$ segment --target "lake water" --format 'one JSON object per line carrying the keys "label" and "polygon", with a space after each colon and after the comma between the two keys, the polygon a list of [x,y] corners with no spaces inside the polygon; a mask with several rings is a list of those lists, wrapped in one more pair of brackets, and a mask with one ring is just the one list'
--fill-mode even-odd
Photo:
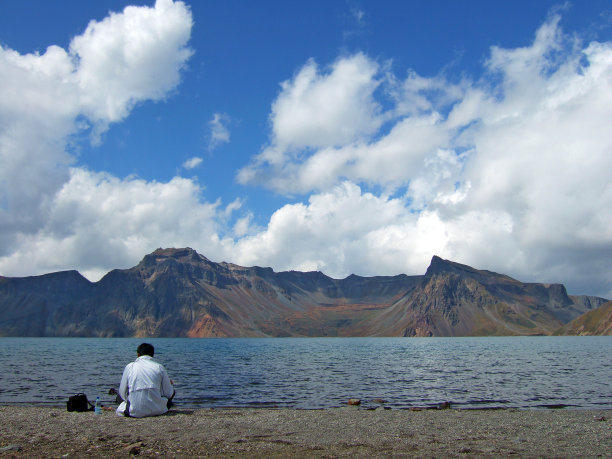
{"label": "lake water", "polygon": [[[454,407],[471,408],[497,407],[542,408],[558,407],[612,409],[612,337],[497,337],[493,338],[292,338],[234,339],[145,339],[156,347],[156,360],[164,364],[175,383],[177,407],[287,407],[299,409],[315,409],[345,406],[349,398],[361,398],[363,408],[378,406],[374,399],[385,399],[385,406],[396,408],[434,405],[449,400]],[[135,358],[135,349],[144,339],[50,338],[0,338],[0,404],[32,404],[64,406],[69,395],[83,391],[91,400],[98,396],[109,403],[113,398],[107,394],[110,387],[118,387],[124,366]]]}

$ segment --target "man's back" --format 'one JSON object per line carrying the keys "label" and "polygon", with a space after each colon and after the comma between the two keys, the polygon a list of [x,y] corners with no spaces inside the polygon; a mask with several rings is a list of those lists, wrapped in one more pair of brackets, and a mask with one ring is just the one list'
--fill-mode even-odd
{"label": "man's back", "polygon": [[116,411],[121,415],[127,414],[133,417],[155,416],[167,412],[167,399],[173,396],[174,391],[170,380],[164,367],[147,355],[142,355],[125,367],[120,386],[119,393],[124,401]]}

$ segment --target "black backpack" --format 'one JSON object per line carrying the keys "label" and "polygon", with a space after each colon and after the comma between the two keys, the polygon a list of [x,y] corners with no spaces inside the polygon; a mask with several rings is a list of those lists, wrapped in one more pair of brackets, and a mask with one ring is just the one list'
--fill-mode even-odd
{"label": "black backpack", "polygon": [[93,411],[94,407],[92,403],[88,401],[87,397],[84,393],[80,393],[69,397],[67,404],[67,411],[71,412],[74,411],[78,412]]}

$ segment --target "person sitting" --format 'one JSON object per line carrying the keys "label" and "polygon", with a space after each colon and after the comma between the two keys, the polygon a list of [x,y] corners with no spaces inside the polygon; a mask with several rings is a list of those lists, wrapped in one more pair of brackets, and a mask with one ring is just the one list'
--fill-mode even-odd
{"label": "person sitting", "polygon": [[160,415],[166,413],[172,404],[172,400],[175,394],[173,383],[169,378],[166,370],[163,365],[153,360],[154,352],[153,344],[143,343],[137,347],[137,360],[126,365],[122,377],[119,389],[119,395],[122,401],[116,411],[118,415],[130,417],[143,417]]}

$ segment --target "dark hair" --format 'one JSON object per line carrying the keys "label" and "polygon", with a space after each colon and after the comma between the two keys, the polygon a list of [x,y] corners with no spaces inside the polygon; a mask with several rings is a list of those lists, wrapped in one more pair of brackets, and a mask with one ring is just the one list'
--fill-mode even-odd
{"label": "dark hair", "polygon": [[153,345],[147,343],[143,343],[139,345],[137,349],[137,353],[142,356],[143,355],[148,355],[152,357],[154,356],[154,349]]}

